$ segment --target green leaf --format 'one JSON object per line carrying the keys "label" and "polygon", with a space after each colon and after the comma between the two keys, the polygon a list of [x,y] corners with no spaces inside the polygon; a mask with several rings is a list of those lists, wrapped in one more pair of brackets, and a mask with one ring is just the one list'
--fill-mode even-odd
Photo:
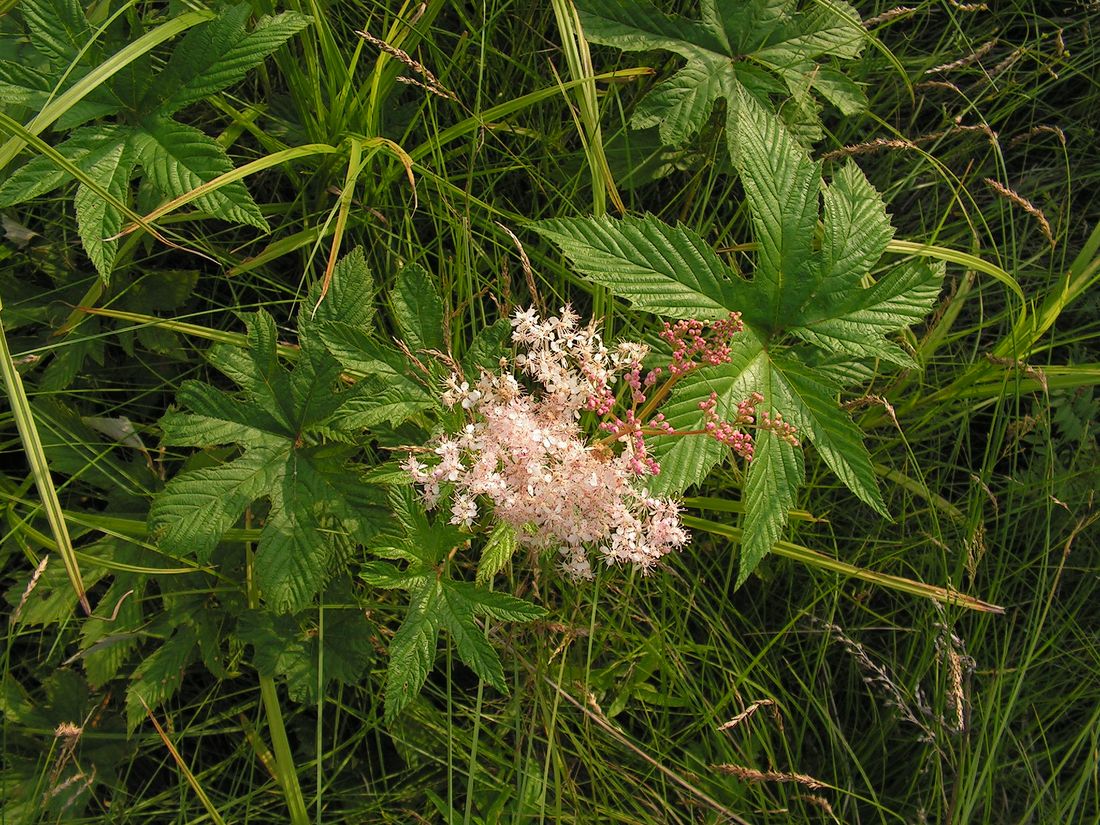
{"label": "green leaf", "polygon": [[416,264],[408,264],[398,273],[391,299],[395,318],[407,344],[414,353],[423,350],[433,349],[439,351],[445,350],[443,331],[444,319],[444,307],[435,284],[424,268]]}
{"label": "green leaf", "polygon": [[439,405],[438,399],[424,389],[423,385],[411,377],[411,367],[403,354],[372,339],[366,330],[339,322],[325,324],[316,332],[328,350],[347,371],[367,376],[371,381],[361,392],[350,398],[344,410],[346,417],[341,423],[342,428],[372,427],[384,421],[390,421],[395,426],[421,410],[430,409]]}
{"label": "green leaf", "polygon": [[[788,511],[793,507],[797,490],[804,483],[805,471],[800,451],[769,431],[761,431],[756,435],[754,456],[749,465],[743,496],[745,510],[740,562],[736,586],[743,583],[765,555],[770,551],[786,523]],[[774,414],[776,406],[770,405]]]}
{"label": "green leaf", "polygon": [[272,440],[269,444],[248,450],[245,454],[229,463],[183,473],[173,478],[154,501],[149,514],[150,527],[159,537],[159,544],[171,552],[193,555],[204,563],[209,560],[222,534],[238,521],[249,504],[268,493],[286,471],[289,443]]}
{"label": "green leaf", "polygon": [[170,411],[161,420],[162,440],[165,445],[200,447],[206,447],[223,444],[234,444],[244,447],[256,447],[268,444],[272,433],[281,433],[287,438],[290,430],[262,409],[237,399],[207,384],[189,380],[182,384],[177,395],[177,402],[192,412]]}
{"label": "green leaf", "polygon": [[389,658],[384,691],[384,718],[387,724],[393,721],[405,706],[420,693],[434,662],[443,606],[442,587],[435,578],[426,577],[422,586],[410,592],[410,601],[404,620],[390,643]]}
{"label": "green leaf", "polygon": [[823,377],[793,359],[776,355],[771,359],[768,391],[762,390],[775,408],[781,410],[785,418],[799,429],[799,439],[809,437],[831,470],[861,499],[882,515],[888,517],[889,513],[879,491],[870,456],[862,440],[862,433],[844,410],[839,407],[836,397],[837,388],[823,381]]}
{"label": "green leaf", "polygon": [[75,62],[81,50],[87,46],[93,34],[81,6],[77,0],[25,0],[18,6],[29,32],[31,45],[47,58],[55,62],[67,64]]}
{"label": "green leaf", "polygon": [[474,671],[480,679],[503,693],[507,690],[502,666],[498,656],[485,637],[484,632],[477,624],[474,617],[475,605],[465,598],[464,593],[453,585],[457,582],[446,582],[442,588],[443,604],[442,621],[454,643],[460,659]]}
{"label": "green leaf", "polygon": [[[79,233],[85,250],[105,283],[109,280],[112,271],[119,241],[112,238],[121,230],[123,223],[123,213],[112,204],[82,184],[78,189],[75,198],[75,207]],[[87,170],[90,177],[117,200],[125,203],[128,197],[131,177],[137,159],[127,143],[115,144],[98,162]]]}
{"label": "green leaf", "polygon": [[827,291],[837,280],[846,285],[857,283],[880,259],[893,235],[893,230],[881,199],[854,162],[849,160],[834,177],[832,183],[824,189],[824,229],[821,246],[823,291]]}
{"label": "green leaf", "polygon": [[816,265],[812,253],[812,243],[818,216],[819,166],[811,161],[778,121],[747,96],[742,97],[743,116],[737,131],[738,140],[734,160],[744,185],[759,249],[758,260],[753,282],[754,291],[767,296],[768,315],[760,319],[747,308],[745,317],[751,322],[763,323],[768,330],[777,330],[803,306],[816,282]]}
{"label": "green leaf", "polygon": [[492,591],[468,582],[456,581],[449,581],[447,585],[448,589],[461,594],[463,599],[474,607],[475,612],[480,615],[485,615],[499,621],[527,622],[547,616],[547,611],[539,606],[502,592]]}
{"label": "green leaf", "polygon": [[[687,61],[676,74],[657,85],[638,105],[631,124],[638,128],[659,125],[662,139],[670,145],[681,145],[704,126],[717,100],[727,100],[727,138],[732,153],[737,140],[742,95],[751,95],[762,107],[775,112],[772,99],[798,93],[803,97],[793,116],[802,121],[808,141],[821,136],[821,126],[810,91],[817,88],[828,101],[841,101],[849,110],[856,96],[838,80],[833,60],[857,57],[867,39],[854,8],[838,0],[808,3],[801,12],[791,0],[757,0],[753,2],[703,0],[700,20],[664,15],[648,0],[576,0],[582,28],[588,40],[630,51],[661,49],[675,52]],[[819,81],[821,71],[832,70]]]}
{"label": "green leaf", "polygon": [[299,332],[303,337],[313,335],[315,329],[329,323],[340,323],[355,328],[369,329],[374,317],[374,306],[373,301],[375,286],[362,247],[356,247],[341,258],[334,268],[327,293],[321,298],[321,282],[317,282],[310,290],[298,314]]}
{"label": "green leaf", "polygon": [[190,30],[175,48],[169,62],[148,93],[142,107],[144,111],[154,111],[160,115],[169,115],[188,105],[201,101],[243,79],[248,71],[262,63],[264,58],[309,24],[311,17],[290,11],[260,19],[251,33],[246,33],[246,24],[251,12],[251,5],[244,3],[227,9],[216,19]]}
{"label": "green leaf", "polygon": [[161,647],[145,658],[135,671],[126,693],[127,730],[131,733],[146,716],[146,707],[155,710],[174,695],[181,685],[185,668],[197,658],[195,630],[188,624],[178,624],[174,633]]}
{"label": "green leaf", "polygon": [[[55,148],[64,158],[86,173],[109,156],[118,153],[127,140],[131,132],[128,128],[109,125],[98,125],[75,130],[69,137]],[[43,155],[28,162],[7,177],[0,186],[0,207],[15,205],[54,190],[70,179],[69,173],[57,167],[53,161]]]}
{"label": "green leaf", "polygon": [[329,535],[332,527],[329,514],[339,497],[306,455],[296,454],[291,457],[280,483],[270,488],[271,508],[260,537],[260,550],[256,557],[256,579],[269,607],[278,612],[294,612],[308,605],[315,594],[323,590],[333,566],[334,545]]}
{"label": "green leaf", "polygon": [[396,427],[423,411],[438,407],[436,400],[428,396],[420,386],[412,381],[388,382],[373,378],[363,379],[359,391],[341,407],[337,422],[340,429],[350,431],[374,428],[384,423]]}
{"label": "green leaf", "polygon": [[531,225],[542,236],[554,242],[580,271],[615,294],[631,301],[637,308],[676,318],[719,319],[737,307],[740,291],[730,279],[730,273],[714,251],[699,237],[683,226],[671,227],[652,216],[616,220],[609,218],[552,219]]}
{"label": "green leaf", "polygon": [[494,528],[482,551],[476,574],[476,582],[480,585],[486,584],[509,563],[518,548],[518,543],[515,529],[507,523],[499,522]]}
{"label": "green leaf", "polygon": [[800,338],[829,352],[841,353],[863,358],[882,358],[903,367],[917,367],[916,361],[897,345],[886,340],[884,336],[902,329],[925,317],[941,291],[944,268],[943,262],[932,264],[922,261],[912,261],[898,267],[869,288],[861,289],[855,286],[839,286],[835,293],[825,295],[813,311],[791,328],[791,332]]}
{"label": "green leaf", "polygon": [[[364,581],[371,586],[383,589],[415,589],[423,586],[427,577],[423,575],[416,575],[400,570],[394,565],[387,562],[373,560],[363,563],[361,570],[361,575]],[[374,553],[374,548],[370,551]]]}
{"label": "green leaf", "polygon": [[468,377],[477,377],[481,369],[491,372],[499,370],[501,357],[505,356],[509,349],[512,328],[508,318],[501,318],[491,325],[480,330],[474,338],[469,348],[461,359],[461,366]]}
{"label": "green leaf", "polygon": [[[134,138],[142,166],[153,185],[167,198],[177,198],[233,169],[232,164],[219,144],[195,128],[170,120],[150,118],[142,122],[142,129]],[[196,206],[218,218],[248,225],[267,231],[269,226],[242,182],[233,181],[194,200]]]}

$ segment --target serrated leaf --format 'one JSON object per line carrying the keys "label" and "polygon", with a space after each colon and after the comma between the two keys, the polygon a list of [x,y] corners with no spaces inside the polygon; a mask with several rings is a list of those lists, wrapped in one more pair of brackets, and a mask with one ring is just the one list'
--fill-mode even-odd
{"label": "serrated leaf", "polygon": [[518,542],[515,530],[511,525],[500,521],[494,528],[483,549],[480,557],[476,574],[476,583],[481,586],[487,583],[508,564],[518,548]]}
{"label": "serrated leaf", "polygon": [[[99,125],[75,130],[70,137],[55,147],[57,152],[86,173],[110,154],[117,153],[124,144],[131,132],[128,128],[109,125]],[[0,208],[14,205],[54,190],[71,178],[68,172],[58,167],[53,160],[40,155],[13,172],[0,186]]]}
{"label": "serrated leaf", "polygon": [[404,620],[391,641],[384,691],[384,719],[389,724],[421,690],[434,662],[441,620],[442,589],[438,581],[428,577],[423,586],[410,592],[410,601]]}
{"label": "serrated leaf", "polygon": [[334,268],[327,292],[322,300],[321,293],[322,285],[319,280],[310,290],[298,314],[299,331],[303,335],[312,334],[313,330],[331,322],[344,324],[354,328],[369,329],[374,316],[373,300],[375,287],[362,247],[356,247],[341,258]]}
{"label": "serrated leaf", "polygon": [[481,680],[503,692],[507,690],[499,657],[487,640],[474,618],[474,606],[459,589],[453,586],[458,582],[446,582],[442,588],[443,606],[442,621],[455,645],[459,658],[474,671]]}
{"label": "serrated leaf", "polygon": [[778,121],[748,96],[742,95],[743,114],[737,130],[738,140],[734,158],[746,192],[759,251],[753,282],[754,292],[766,295],[768,311],[765,317],[759,318],[747,308],[746,317],[773,330],[780,328],[800,310],[816,283],[816,265],[812,253],[812,242],[818,216],[818,193],[820,185],[820,167],[811,161]]}
{"label": "serrated leaf", "polygon": [[293,612],[305,607],[327,582],[332,565],[334,546],[329,534],[328,513],[337,498],[307,456],[295,455],[290,458],[288,471],[283,473],[280,484],[271,488],[271,508],[260,537],[260,549],[256,557],[256,579],[267,605],[276,612]]}
{"label": "serrated leaf", "polygon": [[803,484],[805,472],[802,455],[798,449],[784,441],[770,431],[760,431],[756,434],[754,456],[749,465],[743,496],[744,507],[743,536],[737,582],[737,586],[743,583],[774,544],[786,523],[788,511],[793,507],[797,490]]}
{"label": "serrated leaf", "polygon": [[402,353],[373,339],[368,331],[345,323],[327,323],[318,329],[318,335],[328,349],[346,369],[363,375],[372,376],[389,381],[410,381],[408,374],[412,368]]}
{"label": "serrated leaf", "polygon": [[741,291],[730,279],[730,273],[714,251],[699,237],[683,226],[671,227],[653,216],[638,218],[552,219],[531,224],[535,231],[555,243],[577,268],[595,282],[607,287],[615,294],[631,301],[637,308],[673,318],[716,319],[726,317],[737,305]]}
{"label": "serrated leaf", "polygon": [[337,418],[340,429],[350,431],[373,428],[384,423],[396,427],[423,411],[439,406],[436,400],[427,396],[420,386],[410,381],[395,383],[374,379],[364,379],[360,390],[340,408]]}
{"label": "serrated leaf", "polygon": [[902,329],[924,318],[941,291],[944,268],[942,263],[931,265],[922,261],[913,261],[897,267],[876,283],[865,289],[843,284],[844,278],[834,278],[833,283],[840,282],[835,291],[821,296],[821,300],[791,327],[791,333],[827,351],[852,355],[863,358],[881,358],[904,367],[918,366],[912,357],[895,344],[886,340],[884,336]]}
{"label": "serrated leaf", "polygon": [[[167,198],[177,198],[233,169],[232,164],[219,144],[195,128],[170,120],[150,118],[142,122],[142,130],[135,135],[134,142],[149,180]],[[242,182],[233,181],[194,200],[197,207],[219,218],[252,226],[266,231],[270,228]]]}
{"label": "serrated leaf", "polygon": [[772,406],[782,411],[785,418],[798,428],[798,438],[811,440],[829,467],[857,496],[883,516],[890,516],[880,493],[870,457],[859,429],[837,402],[835,387],[823,382],[821,377],[793,359],[776,355],[771,358],[768,391],[762,389]]}
{"label": "serrated leaf", "polygon": [[434,283],[425,269],[417,264],[408,264],[398,273],[391,299],[394,315],[406,343],[414,353],[429,349],[440,351],[445,349],[443,334],[444,313],[443,302]]}
{"label": "serrated leaf", "polygon": [[229,8],[214,20],[192,29],[175,48],[167,66],[159,76],[143,102],[143,110],[169,115],[188,105],[202,100],[237,82],[291,37],[309,24],[311,17],[292,11],[262,18],[250,33],[246,33],[246,23],[251,13],[251,6],[246,3]]}
{"label": "serrated leaf", "polygon": [[[82,183],[76,192],[75,207],[79,234],[84,248],[104,283],[108,281],[113,270],[115,256],[119,243],[115,237],[122,227],[124,215],[118,208]],[[125,203],[129,194],[130,181],[136,162],[135,155],[126,142],[115,145],[97,162],[87,169],[89,177],[121,203]]]}
{"label": "serrated leaf", "polygon": [[[582,28],[588,40],[630,51],[664,49],[680,54],[687,63],[670,78],[658,84],[638,105],[632,125],[638,128],[659,124],[661,136],[668,144],[679,145],[704,125],[718,99],[727,100],[727,139],[732,153],[736,142],[742,95],[750,94],[771,113],[773,96],[782,94],[784,84],[804,97],[795,110],[807,140],[815,140],[822,132],[810,90],[816,88],[820,70],[831,68],[830,60],[857,57],[867,39],[854,8],[838,0],[810,3],[800,12],[790,0],[764,0],[752,3],[704,0],[697,20],[663,14],[648,0],[576,0]],[[853,97],[840,95],[835,77],[830,75],[822,81],[828,90],[827,99],[841,98],[847,106]],[[768,72],[783,79],[783,84],[775,82]]]}
{"label": "serrated leaf", "polygon": [[185,668],[197,658],[195,630],[189,624],[179,624],[173,634],[161,647],[145,658],[135,671],[126,693],[126,711],[128,731],[132,732],[146,716],[146,707],[154,711],[175,694],[181,684]]}
{"label": "serrated leaf", "polygon": [[93,34],[80,4],[75,0],[26,0],[18,6],[29,31],[31,45],[50,60],[67,64],[74,62],[82,49],[86,48]]}
{"label": "serrated leaf", "polygon": [[545,616],[548,612],[542,607],[502,592],[492,591],[468,582],[450,581],[447,585],[449,589],[461,594],[464,600],[471,604],[478,615],[485,615],[499,621],[528,622]]}
{"label": "serrated leaf", "polygon": [[822,269],[822,291],[828,291],[830,286],[838,280],[846,284],[857,283],[881,257],[893,235],[893,229],[887,216],[882,200],[853,161],[849,160],[835,175],[831,184],[824,188],[824,228],[821,247]]}
{"label": "serrated leaf", "polygon": [[176,400],[191,412],[169,411],[160,422],[163,443],[175,446],[208,447],[224,444],[236,444],[246,448],[270,443],[271,433],[281,431],[289,436],[289,431],[263,410],[258,410],[207,384],[189,380],[182,383]]}
{"label": "serrated leaf", "polygon": [[[426,576],[410,574],[387,562],[379,561],[369,561],[362,564],[361,575],[364,581],[371,586],[383,589],[416,589],[422,587],[426,582]],[[403,551],[401,555],[407,558],[407,551]],[[370,552],[375,552],[374,548]]]}
{"label": "serrated leaf", "polygon": [[252,448],[236,460],[217,466],[183,473],[173,478],[154,501],[149,514],[150,527],[159,534],[159,543],[169,551],[196,556],[202,562],[208,561],[222,534],[235,524],[249,504],[266,494],[285,473],[289,444],[274,440],[270,444]]}

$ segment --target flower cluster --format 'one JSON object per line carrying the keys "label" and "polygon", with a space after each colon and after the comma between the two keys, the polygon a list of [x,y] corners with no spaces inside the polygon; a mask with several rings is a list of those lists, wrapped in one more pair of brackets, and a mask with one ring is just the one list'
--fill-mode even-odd
{"label": "flower cluster", "polygon": [[[410,455],[403,465],[420,489],[429,508],[449,498],[451,524],[472,526],[487,503],[497,519],[514,527],[520,543],[539,550],[559,549],[566,572],[579,577],[591,577],[588,549],[594,549],[607,564],[631,563],[649,571],[663,555],[688,543],[675,500],[651,496],[644,487],[643,476],[659,474],[659,465],[646,449],[646,435],[710,435],[749,460],[753,441],[740,428],[753,423],[755,406],[764,399],[756,394],[739,405],[734,421],[718,420],[714,395],[700,405],[706,417],[705,430],[678,434],[656,409],[677,379],[693,369],[729,360],[729,338],[741,328],[736,314],[707,327],[694,320],[666,326],[664,336],[674,349],[668,377],[662,384],[660,367],[641,375],[648,347],[628,342],[609,350],[594,326],[580,327],[578,316],[567,306],[556,316],[541,320],[534,308],[514,313],[512,339],[519,352],[513,362],[517,374],[508,370],[504,360],[500,374],[484,372],[474,384],[455,374],[448,380],[442,401],[465,411],[467,420],[461,431],[438,438],[425,452]],[[590,442],[580,424],[585,412],[598,416],[603,439]],[[520,382],[529,378],[531,392]]]}

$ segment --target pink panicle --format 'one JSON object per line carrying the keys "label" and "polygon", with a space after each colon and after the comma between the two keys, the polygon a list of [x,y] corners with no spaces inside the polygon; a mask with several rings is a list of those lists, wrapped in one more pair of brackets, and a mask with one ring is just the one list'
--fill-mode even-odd
{"label": "pink panicle", "polygon": [[[430,509],[450,501],[450,523],[470,528],[479,518],[479,507],[489,506],[494,517],[514,527],[521,543],[536,549],[559,549],[564,569],[573,576],[591,577],[588,551],[594,549],[607,564],[632,563],[648,572],[665,554],[688,543],[676,501],[649,496],[643,480],[660,472],[660,465],[647,449],[646,436],[709,435],[747,460],[752,458],[753,441],[741,428],[753,426],[762,396],[754,394],[739,404],[733,421],[718,419],[716,394],[699,404],[705,415],[705,431],[678,433],[656,408],[680,376],[702,366],[720,364],[730,360],[730,339],[743,328],[738,312],[709,324],[689,319],[666,326],[660,336],[674,348],[671,364],[642,373],[647,347],[626,342],[608,349],[593,324],[581,328],[578,316],[567,306],[558,315],[543,320],[534,309],[517,310],[512,320],[516,375],[503,366],[499,374],[483,372],[474,385],[455,374],[448,380],[442,399],[449,407],[463,409],[467,422],[459,432],[438,437],[422,456],[431,458],[431,465],[411,454],[403,464]],[[604,438],[590,442],[580,425],[582,412],[595,413]],[[777,415],[760,425],[793,439],[793,429]],[[528,391],[516,376],[528,378],[535,389]]]}

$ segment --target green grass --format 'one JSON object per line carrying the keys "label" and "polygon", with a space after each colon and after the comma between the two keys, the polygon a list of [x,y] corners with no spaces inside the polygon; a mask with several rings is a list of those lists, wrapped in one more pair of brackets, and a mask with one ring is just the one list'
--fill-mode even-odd
{"label": "green grass", "polygon": [[[79,244],[70,187],[3,211],[36,234],[0,240],[0,294],[6,335],[51,473],[36,467],[16,382],[0,415],[1,583],[13,612],[44,554],[51,558],[16,621],[6,623],[0,673],[0,822],[200,822],[272,822],[289,821],[288,799],[300,799],[299,822],[1054,822],[1100,821],[1100,612],[1097,522],[1100,226],[1100,55],[1091,5],[1019,0],[974,12],[955,2],[927,2],[875,30],[882,48],[868,48],[852,71],[871,99],[865,116],[826,114],[818,158],[847,147],[886,200],[900,239],[965,252],[1004,269],[1021,287],[1027,306],[989,272],[952,264],[937,313],[910,340],[925,370],[878,376],[854,414],[866,431],[892,520],[879,519],[811,456],[797,506],[816,518],[792,521],[786,539],[870,571],[955,589],[1006,609],[1000,616],[940,604],[771,554],[737,591],[737,542],[697,530],[693,544],[650,578],[608,569],[591,585],[563,581],[551,561],[518,557],[498,587],[547,607],[548,620],[489,628],[512,689],[507,696],[481,684],[453,654],[441,652],[422,696],[389,726],[381,721],[386,649],[405,609],[400,594],[360,587],[336,595],[285,643],[324,639],[335,609],[347,603],[366,614],[372,629],[364,676],[329,689],[319,706],[294,700],[282,680],[262,677],[235,628],[213,626],[204,660],[187,662],[178,691],[152,711],[181,762],[148,720],[127,734],[124,692],[135,669],[172,634],[178,615],[227,616],[220,607],[244,598],[231,550],[258,538],[253,524],[240,524],[212,570],[161,553],[144,525],[150,500],[191,451],[160,452],[157,423],[185,379],[219,380],[203,359],[211,340],[239,341],[242,312],[262,307],[276,316],[282,342],[293,345],[296,306],[325,275],[333,246],[365,248],[386,333],[396,333],[388,294],[400,263],[422,263],[448,299],[450,346],[460,356],[478,331],[532,295],[510,229],[524,245],[542,303],[601,314],[614,338],[653,334],[657,323],[583,281],[523,221],[616,211],[590,140],[601,134],[608,168],[628,211],[682,221],[720,249],[751,241],[749,220],[719,132],[707,128],[686,155],[663,151],[672,174],[649,179],[645,138],[622,139],[635,102],[675,64],[669,55],[592,47],[593,84],[578,53],[567,59],[557,28],[566,5],[502,0],[450,3],[405,3],[319,1],[299,6],[314,22],[242,82],[178,116],[221,142],[237,166],[258,164],[245,182],[272,228],[271,235],[178,210],[155,222],[170,246],[138,230],[122,240],[110,285],[102,286]],[[77,610],[52,513],[35,486],[45,478],[56,491],[95,618]],[[421,61],[456,100],[396,81],[412,73],[353,34],[361,28]],[[46,114],[8,103],[3,114],[53,146],[59,135],[45,124],[68,105],[62,96]],[[693,495],[739,499],[740,479],[722,469]],[[145,49],[168,20],[135,3],[123,15],[147,19]],[[74,310],[78,305],[160,317],[164,324]],[[1049,240],[1035,214],[984,181],[1010,188],[1049,221]],[[310,143],[330,148],[275,164],[278,153]],[[84,728],[71,751],[54,730],[64,721]],[[141,443],[101,431],[126,417]],[[89,634],[109,645],[95,662],[80,653]],[[752,783],[716,766],[720,765],[773,775]],[[978,61],[929,74],[992,43]],[[888,3],[858,3],[864,20],[889,10]],[[689,508],[693,516],[733,522],[734,515]],[[386,443],[368,443],[363,455],[386,460]],[[400,152],[412,159],[416,207]],[[766,702],[733,727],[719,728],[758,702]],[[813,777],[822,787],[777,778],[779,774]],[[0,29],[14,32],[18,2]]]}

